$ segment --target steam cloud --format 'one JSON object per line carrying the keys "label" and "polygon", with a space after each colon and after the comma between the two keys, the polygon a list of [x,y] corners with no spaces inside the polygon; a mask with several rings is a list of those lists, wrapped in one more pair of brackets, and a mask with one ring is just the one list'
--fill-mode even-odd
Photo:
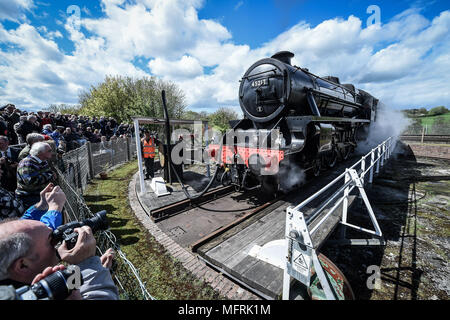
{"label": "steam cloud", "polygon": [[377,112],[376,121],[371,123],[368,137],[366,141],[359,142],[355,153],[364,154],[369,152],[379,144],[388,138],[392,136],[395,145],[400,136],[411,123],[411,120],[404,115],[400,111],[392,109],[382,102],[379,102]]}
{"label": "steam cloud", "polygon": [[289,163],[289,167],[283,166],[280,167],[280,172],[279,176],[284,178],[280,182],[281,189],[285,191],[289,191],[304,184],[306,180],[306,176],[305,171],[293,163]]}

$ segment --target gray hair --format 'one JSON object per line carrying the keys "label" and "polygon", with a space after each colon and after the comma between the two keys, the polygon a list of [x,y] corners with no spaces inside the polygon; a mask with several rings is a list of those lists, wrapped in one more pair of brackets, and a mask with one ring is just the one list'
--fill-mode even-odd
{"label": "gray hair", "polygon": [[38,118],[34,115],[32,114],[31,114],[27,116],[27,120],[36,119]]}
{"label": "gray hair", "polygon": [[51,150],[51,146],[48,143],[44,142],[37,142],[33,144],[30,150],[30,155],[35,156],[37,156],[43,152],[50,148]]}
{"label": "gray hair", "polygon": [[22,257],[26,256],[31,248],[33,243],[32,238],[28,235],[24,233],[17,233],[5,238],[0,240],[0,280],[4,280],[9,278],[8,270],[14,261]]}
{"label": "gray hair", "polygon": [[52,130],[52,125],[50,124],[45,124],[43,127],[43,129],[47,129]]}
{"label": "gray hair", "polygon": [[44,136],[38,133],[31,133],[26,136],[26,141],[28,145],[31,145],[36,142],[40,141],[44,141]]}

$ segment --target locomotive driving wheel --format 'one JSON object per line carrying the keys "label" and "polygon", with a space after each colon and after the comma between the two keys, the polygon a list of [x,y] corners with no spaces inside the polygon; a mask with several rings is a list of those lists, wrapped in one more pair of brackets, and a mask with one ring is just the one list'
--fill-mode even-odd
{"label": "locomotive driving wheel", "polygon": [[322,162],[320,158],[321,157],[317,157],[313,162],[312,172],[314,176],[314,177],[318,177],[320,174],[322,167]]}
{"label": "locomotive driving wheel", "polygon": [[342,151],[342,158],[343,160],[347,160],[351,152],[351,147],[349,146],[345,146]]}
{"label": "locomotive driving wheel", "polygon": [[325,156],[325,162],[328,168],[332,168],[336,165],[338,156],[336,151],[334,148],[329,154]]}
{"label": "locomotive driving wheel", "polygon": [[[353,291],[348,281],[340,269],[333,263],[324,255],[321,253],[317,256],[327,277],[329,285],[334,293],[337,300],[354,300],[355,298]],[[311,275],[310,286],[307,290],[309,295],[312,300],[326,300],[326,296],[318,277],[316,273],[312,267]]]}

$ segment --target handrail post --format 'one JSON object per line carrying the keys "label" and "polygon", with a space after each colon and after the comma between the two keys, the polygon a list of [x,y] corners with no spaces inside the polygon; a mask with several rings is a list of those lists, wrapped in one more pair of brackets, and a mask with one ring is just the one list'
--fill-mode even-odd
{"label": "handrail post", "polygon": [[[342,208],[342,223],[347,223],[348,202],[348,198],[350,187],[351,186],[347,186],[344,190]],[[344,186],[351,178],[348,169],[346,169],[345,177],[344,182]],[[343,226],[341,232],[341,238],[344,239],[346,238],[346,228],[347,227]]]}
{"label": "handrail post", "polygon": [[372,149],[371,154],[370,170],[369,175],[369,183],[372,183],[373,181],[373,175],[374,159],[374,149]]}
{"label": "handrail post", "polygon": [[365,168],[366,170],[366,166],[365,162],[366,159],[364,155],[361,160],[361,181],[364,186]]}
{"label": "handrail post", "polygon": [[390,158],[391,148],[391,139],[389,139],[387,146],[387,158],[386,160]]}
{"label": "handrail post", "polygon": [[393,150],[394,146],[393,145],[393,140],[391,137],[389,144],[389,158],[391,157]]}
{"label": "handrail post", "polygon": [[379,172],[380,162],[380,157],[381,153],[380,150],[380,146],[377,146],[377,153],[376,168],[376,174],[380,173]]}

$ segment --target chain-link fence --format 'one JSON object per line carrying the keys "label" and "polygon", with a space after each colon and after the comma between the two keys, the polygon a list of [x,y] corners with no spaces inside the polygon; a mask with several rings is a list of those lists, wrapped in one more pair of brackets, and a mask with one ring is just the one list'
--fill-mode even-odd
{"label": "chain-link fence", "polygon": [[87,143],[76,149],[63,154],[57,161],[57,167],[63,174],[66,180],[70,182],[74,189],[83,194],[89,180],[100,173],[105,172],[118,165],[130,161],[136,157],[136,143],[134,138],[128,137],[127,139],[119,138],[112,141],[97,143]]}
{"label": "chain-link fence", "polygon": [[[131,137],[127,139],[122,139],[106,144],[86,144],[79,148],[71,151],[63,155],[58,161],[57,169],[59,185],[66,195],[66,200],[64,214],[66,221],[81,221],[93,217],[94,215],[86,204],[82,196],[90,179],[100,172],[108,170],[117,165],[132,160],[136,155],[135,143]],[[148,292],[144,284],[139,275],[138,271],[121,250],[114,234],[109,231],[97,232],[97,248],[100,255],[104,253],[108,248],[113,248],[116,252],[115,264],[113,266],[113,278],[119,290],[120,299],[141,300],[155,299]]]}
{"label": "chain-link fence", "polygon": [[416,121],[409,126],[403,133],[405,135],[450,135],[450,123],[446,122],[442,119],[439,119],[430,124],[423,124],[418,121]]}
{"label": "chain-link fence", "polygon": [[129,161],[132,156],[132,149],[135,144],[130,142],[134,140],[130,138],[126,139],[118,138],[119,139],[97,143],[90,145],[91,151],[92,165],[93,175],[97,175],[101,172],[108,170],[110,168],[122,163]]}

